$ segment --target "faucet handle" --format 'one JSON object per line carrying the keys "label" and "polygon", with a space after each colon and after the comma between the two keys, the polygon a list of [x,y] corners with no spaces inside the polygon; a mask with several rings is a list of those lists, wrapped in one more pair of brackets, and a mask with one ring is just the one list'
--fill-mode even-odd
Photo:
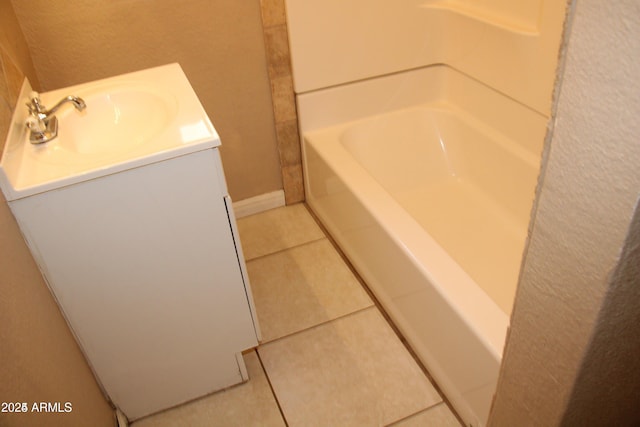
{"label": "faucet handle", "polygon": [[45,107],[42,105],[40,100],[39,93],[35,91],[31,91],[29,99],[29,102],[26,104],[31,114],[37,114],[45,111]]}

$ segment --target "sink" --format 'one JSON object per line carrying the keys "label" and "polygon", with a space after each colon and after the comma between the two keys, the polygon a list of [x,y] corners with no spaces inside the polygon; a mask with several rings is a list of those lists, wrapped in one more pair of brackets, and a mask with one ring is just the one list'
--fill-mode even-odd
{"label": "sink", "polygon": [[165,127],[169,125],[177,110],[176,100],[170,93],[157,91],[153,88],[132,84],[122,84],[95,90],[91,93],[85,94],[78,91],[77,95],[84,99],[89,108],[80,112],[68,106],[57,115],[60,131],[57,143],[50,145],[81,155],[102,155],[128,151],[148,142]]}
{"label": "sink", "polygon": [[80,112],[68,105],[55,112],[58,119],[58,137],[48,142],[36,145],[29,143],[29,132],[25,125],[27,114],[25,104],[31,91],[30,83],[25,80],[12,122],[0,165],[0,185],[8,200],[24,197],[79,182],[219,145],[220,140],[184,73],[176,63],[39,94],[42,104],[50,107],[69,94],[84,98],[87,108]]}

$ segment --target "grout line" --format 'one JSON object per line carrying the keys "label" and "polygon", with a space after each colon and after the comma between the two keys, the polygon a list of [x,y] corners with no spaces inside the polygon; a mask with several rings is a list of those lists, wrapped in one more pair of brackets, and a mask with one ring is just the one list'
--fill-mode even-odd
{"label": "grout line", "polygon": [[257,347],[256,347],[255,351],[262,369],[276,403],[279,411],[281,415],[283,421],[286,427],[290,426],[289,425],[285,416],[284,412],[278,399],[278,397],[274,389],[271,381],[268,374]]}
{"label": "grout line", "polygon": [[249,259],[245,259],[246,264],[247,263],[274,255],[282,253],[292,249],[304,246],[321,241],[328,238],[326,234],[322,237],[307,241],[285,248],[277,250],[276,251],[261,255]]}
{"label": "grout line", "polygon": [[461,418],[451,403],[421,360],[419,358],[414,350],[413,350],[404,336],[394,323],[382,305],[363,279],[358,272],[355,267],[333,238],[317,216],[305,201],[304,206],[325,235],[334,248],[370,297],[376,307],[414,360],[440,396],[443,403],[447,405],[450,410],[463,427],[465,425]]}
{"label": "grout line", "polygon": [[[441,401],[421,410],[409,415],[392,422],[392,423],[386,425],[385,427],[392,427],[400,423],[416,416],[420,414],[425,413],[441,405],[443,405],[447,406],[446,402],[442,401]],[[458,419],[458,421],[461,423],[461,427],[464,427],[464,423]],[[455,412],[451,411],[453,412],[456,416]]]}
{"label": "grout line", "polygon": [[328,319],[320,323],[295,331],[283,336],[266,341],[262,341],[258,347],[271,344],[306,332],[326,325],[338,320],[340,320],[360,313],[366,310],[372,309],[376,308],[374,304],[363,307],[356,310],[339,316],[331,319]]}

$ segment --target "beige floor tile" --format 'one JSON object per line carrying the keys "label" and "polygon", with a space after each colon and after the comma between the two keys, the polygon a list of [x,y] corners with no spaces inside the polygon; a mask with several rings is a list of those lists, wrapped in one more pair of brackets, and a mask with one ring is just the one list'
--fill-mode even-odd
{"label": "beige floor tile", "polygon": [[247,266],[260,326],[264,343],[345,315],[373,305],[372,301],[327,238],[250,261]]}
{"label": "beige floor tile", "polygon": [[242,218],[237,221],[244,255],[246,260],[252,259],[322,238],[324,234],[306,209],[303,203],[265,211],[255,215]]}
{"label": "beige floor tile", "polygon": [[251,426],[268,427],[266,426],[280,427],[285,425],[255,351],[244,355],[250,378],[248,382],[180,406],[133,423],[132,427],[184,427],[236,426],[240,427]]}
{"label": "beige floor tile", "polygon": [[425,409],[442,400],[376,308],[372,307],[306,331],[266,344],[258,349],[268,375],[289,426],[383,426]]}
{"label": "beige floor tile", "polygon": [[459,427],[463,426],[444,402],[417,414],[392,425],[389,427]]}

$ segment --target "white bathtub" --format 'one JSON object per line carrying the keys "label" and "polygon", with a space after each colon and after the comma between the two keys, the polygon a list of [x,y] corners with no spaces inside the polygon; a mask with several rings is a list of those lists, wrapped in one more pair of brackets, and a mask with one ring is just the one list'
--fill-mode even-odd
{"label": "white bathtub", "polygon": [[485,425],[494,393],[535,190],[546,118],[443,65],[298,96],[298,104],[302,134],[307,202],[334,237],[467,424]]}

